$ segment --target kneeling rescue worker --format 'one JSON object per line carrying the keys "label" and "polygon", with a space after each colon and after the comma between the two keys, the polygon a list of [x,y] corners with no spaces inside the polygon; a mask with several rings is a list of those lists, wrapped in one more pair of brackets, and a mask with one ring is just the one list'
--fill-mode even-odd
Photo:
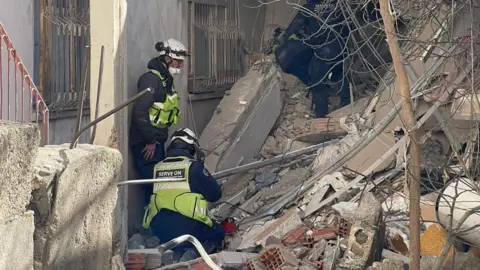
{"label": "kneeling rescue worker", "polygon": [[[199,148],[198,140],[194,132],[187,128],[175,131],[172,135],[171,143],[167,150],[166,158],[154,167],[154,177],[163,181],[154,184],[153,193],[150,199],[150,203],[146,209],[143,226],[147,229],[151,228],[154,235],[158,237],[162,244],[182,235],[189,234],[197,238],[209,254],[215,253],[222,247],[225,234],[221,226],[208,216],[208,202],[214,202],[219,200],[222,194],[221,189],[216,180],[205,167],[203,162],[204,154]],[[173,261],[188,261],[199,256],[194,247],[188,242],[174,249]]]}

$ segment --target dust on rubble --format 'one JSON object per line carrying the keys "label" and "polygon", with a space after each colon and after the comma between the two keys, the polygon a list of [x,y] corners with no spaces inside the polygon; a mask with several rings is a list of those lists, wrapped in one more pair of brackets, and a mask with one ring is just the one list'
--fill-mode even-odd
{"label": "dust on rubble", "polygon": [[260,152],[260,156],[264,158],[270,158],[282,154],[288,139],[293,139],[305,133],[305,122],[314,118],[312,113],[310,100],[306,96],[307,91],[305,86],[301,85],[296,85],[291,87],[286,88],[283,93],[283,106],[280,115],[265,142],[264,146]]}

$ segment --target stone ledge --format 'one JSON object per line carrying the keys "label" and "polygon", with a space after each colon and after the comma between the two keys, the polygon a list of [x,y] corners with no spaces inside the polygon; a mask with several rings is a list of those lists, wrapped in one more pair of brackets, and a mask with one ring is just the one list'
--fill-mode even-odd
{"label": "stone ledge", "polygon": [[21,215],[25,212],[31,196],[31,185],[30,180],[33,174],[33,164],[37,154],[37,150],[40,140],[40,133],[38,127],[34,124],[30,124],[0,120],[0,173],[1,177],[0,182],[1,187],[0,192],[0,219],[16,215]]}
{"label": "stone ledge", "polygon": [[111,263],[114,222],[114,213],[117,197],[116,181],[121,171],[122,157],[119,151],[108,147],[89,145],[80,145],[75,149],[70,150],[67,145],[57,145],[39,148],[39,154],[35,164],[35,175],[33,189],[33,199],[30,206],[35,212],[35,260],[41,262],[48,269],[109,269]]}
{"label": "stone ledge", "polygon": [[6,219],[0,221],[0,234],[2,237],[0,243],[0,270],[10,270],[15,269],[28,270],[33,269],[34,262],[33,257],[33,240],[32,242],[34,231],[34,215],[32,211],[28,211],[22,215],[12,216]]}

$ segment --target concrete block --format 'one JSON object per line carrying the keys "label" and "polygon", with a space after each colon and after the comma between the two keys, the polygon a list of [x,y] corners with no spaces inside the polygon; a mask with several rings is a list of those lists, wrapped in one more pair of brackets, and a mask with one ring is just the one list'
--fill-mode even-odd
{"label": "concrete block", "polygon": [[262,64],[264,68],[254,65],[250,70],[245,77],[241,78],[232,88],[230,92],[231,94],[224,97],[217,108],[217,112],[212,118],[203,132],[199,140],[201,147],[210,152],[205,161],[206,166],[212,171],[216,171],[252,161],[262,146],[264,142],[280,113],[282,104],[280,91],[281,85],[281,75],[275,66],[269,60]]}
{"label": "concrete block", "polygon": [[347,251],[353,253],[358,262],[362,263],[364,266],[369,265],[374,261],[379,261],[381,258],[381,253],[383,249],[385,241],[385,227],[383,223],[381,225],[383,213],[381,204],[372,193],[366,193],[361,200],[358,208],[358,212],[355,223],[351,227]]}
{"label": "concrete block", "polygon": [[34,248],[33,244],[34,222],[33,212],[29,211],[22,215],[14,216],[7,219],[0,220],[0,233],[1,237],[0,246],[0,270],[10,270],[14,269],[25,270],[34,270],[34,265],[33,252]]}
{"label": "concrete block", "polygon": [[0,192],[0,219],[4,219],[10,216],[19,215],[24,213],[30,200],[31,186],[30,178],[33,179],[33,163],[37,154],[37,150],[40,140],[40,135],[38,127],[33,124],[28,124],[16,122],[0,120],[0,176],[1,174],[0,183],[1,187]]}
{"label": "concrete block", "polygon": [[119,151],[108,147],[88,145],[80,145],[75,149],[70,150],[67,145],[40,147],[40,154],[35,164],[37,175],[36,181],[39,186],[45,186],[50,188],[34,190],[44,201],[53,202],[53,207],[49,209],[38,207],[42,222],[36,224],[35,237],[35,257],[41,257],[43,265],[46,269],[111,269],[111,264],[114,228],[114,213],[117,197],[116,181],[121,171],[122,157]]}

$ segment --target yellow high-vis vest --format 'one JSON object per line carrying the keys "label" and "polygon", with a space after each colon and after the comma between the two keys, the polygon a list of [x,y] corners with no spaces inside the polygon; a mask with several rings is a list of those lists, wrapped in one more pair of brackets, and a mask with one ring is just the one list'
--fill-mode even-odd
{"label": "yellow high-vis vest", "polygon": [[208,215],[208,203],[201,194],[191,192],[189,184],[189,169],[193,160],[187,157],[169,157],[158,163],[154,169],[154,175],[155,179],[163,179],[165,180],[154,184],[153,190],[153,194],[150,199],[150,202],[145,211],[143,225],[145,229],[149,228],[151,222],[161,209],[167,209],[176,212],[210,226],[214,225],[211,219]]}
{"label": "yellow high-vis vest", "polygon": [[[149,114],[151,123],[153,127],[159,128],[172,127],[176,125],[181,115],[179,108],[178,97],[177,93],[173,88],[170,95],[166,90],[166,98],[164,102],[155,102],[149,109]],[[163,86],[166,87],[166,79],[156,70],[151,69],[150,72],[151,72],[159,77],[162,82]]]}

